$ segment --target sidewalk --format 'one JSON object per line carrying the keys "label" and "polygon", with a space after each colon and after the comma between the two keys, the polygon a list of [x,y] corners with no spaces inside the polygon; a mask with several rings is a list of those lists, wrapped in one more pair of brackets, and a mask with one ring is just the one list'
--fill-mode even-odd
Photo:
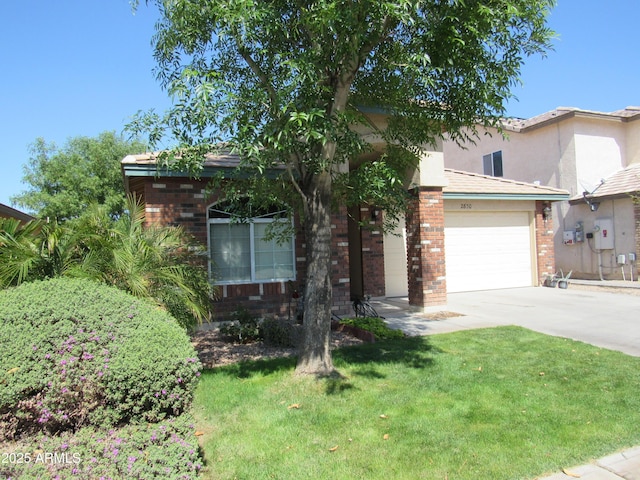
{"label": "sidewalk", "polygon": [[[449,295],[448,306],[441,311],[429,314],[410,310],[407,298],[379,299],[372,300],[372,305],[391,327],[400,329],[411,335],[428,335],[470,329],[516,324],[552,335],[571,337],[606,348],[616,349],[632,355],[640,356],[639,343],[639,323],[634,320],[640,307],[640,298],[624,294],[615,295],[610,292],[624,288],[640,289],[640,282],[622,281],[572,280],[567,290],[539,287],[502,291],[473,292]],[[560,472],[534,480],[565,480],[579,478],[586,480],[640,480],[640,445],[596,460],[588,464],[565,468]],[[597,287],[592,299],[587,298],[581,286]],[[613,311],[613,306],[607,302],[617,303],[617,309]],[[597,320],[604,317],[604,323]],[[576,287],[572,292],[572,283]]]}
{"label": "sidewalk", "polygon": [[535,480],[565,480],[579,478],[586,480],[640,480],[640,447],[636,447],[597,460],[590,464],[564,469],[563,472],[544,477],[539,477]]}

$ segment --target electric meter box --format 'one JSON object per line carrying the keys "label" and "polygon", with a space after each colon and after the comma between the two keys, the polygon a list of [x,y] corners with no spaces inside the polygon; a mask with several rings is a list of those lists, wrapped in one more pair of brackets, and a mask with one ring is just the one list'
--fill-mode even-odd
{"label": "electric meter box", "polygon": [[602,218],[594,220],[594,246],[596,250],[601,250],[614,249],[614,239],[613,222],[612,218]]}
{"label": "electric meter box", "polygon": [[567,230],[563,232],[563,243],[566,245],[574,245],[576,242],[576,238],[575,231],[571,230]]}

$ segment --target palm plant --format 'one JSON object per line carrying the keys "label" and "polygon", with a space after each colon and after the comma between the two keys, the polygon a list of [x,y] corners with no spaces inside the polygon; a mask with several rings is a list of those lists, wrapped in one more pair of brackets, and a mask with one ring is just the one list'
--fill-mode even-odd
{"label": "palm plant", "polygon": [[107,209],[100,205],[91,206],[82,216],[63,225],[36,220],[24,224],[12,219],[0,219],[0,287],[6,287],[37,279],[64,276],[80,277],[112,285],[138,297],[150,299],[165,307],[185,327],[208,320],[210,316],[213,292],[209,282],[204,248],[188,238],[183,229],[178,227],[144,227],[144,205],[134,198],[128,198],[127,213],[116,219],[111,218]]}
{"label": "palm plant", "polygon": [[127,213],[115,221],[110,218],[106,209],[95,205],[75,222],[75,230],[83,232],[85,254],[78,274],[113,285],[138,297],[152,299],[165,306],[182,324],[191,325],[193,319],[200,323],[209,319],[211,308],[212,289],[209,283],[204,249],[188,238],[181,227],[144,227],[144,205],[131,196],[127,201]]}
{"label": "palm plant", "polygon": [[80,253],[78,249],[77,237],[72,230],[54,221],[50,223],[42,220],[34,220],[24,223],[14,219],[1,218],[0,223],[0,287],[15,286],[27,281],[44,278],[49,278],[66,275],[73,269]]}

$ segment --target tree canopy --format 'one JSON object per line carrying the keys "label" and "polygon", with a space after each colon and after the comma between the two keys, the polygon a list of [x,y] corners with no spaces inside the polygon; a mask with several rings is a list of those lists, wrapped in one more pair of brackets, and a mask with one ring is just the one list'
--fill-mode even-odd
{"label": "tree canopy", "polygon": [[[328,344],[331,302],[330,215],[332,202],[357,204],[372,199],[392,215],[402,212],[407,166],[415,163],[420,149],[446,134],[461,141],[474,136],[477,124],[497,125],[526,56],[547,51],[552,34],[545,20],[555,0],[317,0],[313,1],[199,0],[155,0],[161,14],[154,40],[158,78],[175,100],[173,108],[163,116],[152,114],[140,117],[131,124],[134,131],[147,127],[151,140],[158,139],[165,128],[176,137],[177,147],[163,158],[168,165],[197,174],[202,167],[203,154],[222,142],[241,156],[244,175],[250,185],[242,189],[258,202],[264,193],[282,193],[297,200],[304,223],[307,246],[307,278],[305,290],[305,338],[297,369],[300,373],[327,374],[333,371]],[[371,161],[356,161],[372,149],[362,131],[368,131],[386,145]],[[387,116],[383,124],[373,124],[365,112],[374,110]],[[266,181],[262,173],[278,165],[280,177]]]}
{"label": "tree canopy", "polygon": [[24,169],[23,180],[30,188],[18,195],[11,198],[12,202],[30,211],[40,218],[56,219],[62,221],[80,216],[89,205],[96,203],[104,206],[112,217],[117,217],[124,212],[126,197],[120,166],[120,162],[126,155],[145,152],[147,146],[137,141],[128,141],[112,132],[104,132],[95,138],[78,136],[70,139],[61,149],[39,137],[31,146],[31,157]]}

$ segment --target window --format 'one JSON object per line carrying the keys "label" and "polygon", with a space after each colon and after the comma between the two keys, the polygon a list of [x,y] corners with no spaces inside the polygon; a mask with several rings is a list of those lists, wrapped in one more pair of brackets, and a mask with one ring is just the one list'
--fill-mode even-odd
{"label": "window", "polygon": [[269,224],[276,222],[288,222],[283,216],[286,210],[274,208],[256,213],[254,217],[245,222],[240,222],[222,203],[209,208],[209,245],[212,277],[218,284],[243,283],[254,283],[291,280],[295,278],[295,259],[294,236],[288,237],[284,242],[267,238]]}
{"label": "window", "polygon": [[483,162],[484,174],[489,176],[502,177],[503,175],[502,151],[498,151],[491,154],[483,155]]}

